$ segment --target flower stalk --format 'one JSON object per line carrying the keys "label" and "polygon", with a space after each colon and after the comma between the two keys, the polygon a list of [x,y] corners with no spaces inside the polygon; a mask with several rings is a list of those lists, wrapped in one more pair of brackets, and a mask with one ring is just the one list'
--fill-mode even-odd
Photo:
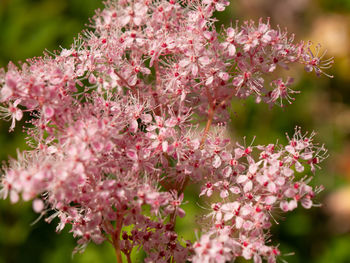
{"label": "flower stalk", "polygon": [[[123,217],[119,215],[118,217],[117,215],[117,219],[114,233],[112,235],[112,239],[115,252],[117,261],[117,263],[123,263],[121,247],[120,246],[120,236],[121,230],[123,226]],[[129,259],[128,258],[128,263],[129,263]]]}
{"label": "flower stalk", "polygon": [[[45,220],[50,223],[56,216],[59,221],[58,232],[70,223],[78,244],[76,251],[82,251],[91,242],[99,244],[105,241],[112,243],[115,251],[117,263],[123,263],[122,252],[130,263],[132,248],[143,248],[147,262],[229,262],[241,257],[247,260],[275,262],[280,254],[278,248],[270,243],[269,230],[275,221],[271,214],[292,211],[299,205],[308,209],[315,206],[314,196],[323,188],[310,186],[311,176],[299,176],[307,169],[316,172],[320,162],[327,157],[325,148],[313,142],[314,134],[302,133],[298,126],[286,145],[274,144],[245,146],[224,138],[225,126],[220,124],[230,122],[228,109],[232,100],[254,98],[257,103],[282,106],[292,103],[297,92],[291,88],[292,79],[275,78],[276,69],[284,69],[298,63],[304,65],[307,71],[329,76],[325,71],[333,63],[332,59],[323,60],[325,54],[318,49],[313,54],[309,42],[295,43],[289,34],[261,19],[256,23],[249,21],[217,30],[214,15],[216,11],[223,11],[230,3],[226,0],[179,1],[171,0],[146,1],[140,0],[106,0],[104,9],[97,12],[92,20],[91,31],[84,31],[69,49],[63,49],[53,55],[28,60],[19,67],[11,63],[6,70],[0,70],[0,117],[11,122],[10,131],[25,114],[30,114],[30,127],[25,129],[31,150],[22,152],[4,168],[0,184],[0,197],[10,199],[12,203],[33,199],[33,210],[43,215],[50,210],[55,211]],[[177,217],[187,216],[182,207],[187,197],[184,192],[188,184],[198,185],[200,189],[199,197],[215,195],[220,201],[210,200],[206,207],[201,237],[197,240],[183,242],[175,230]],[[200,121],[204,117],[206,121],[204,130],[199,129]],[[123,227],[133,228],[130,233],[122,232]]]}

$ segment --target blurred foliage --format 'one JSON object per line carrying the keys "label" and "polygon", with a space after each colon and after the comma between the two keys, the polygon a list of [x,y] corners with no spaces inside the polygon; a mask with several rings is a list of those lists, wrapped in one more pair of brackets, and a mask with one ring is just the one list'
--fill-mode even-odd
{"label": "blurred foliage", "polygon": [[52,51],[56,49],[60,46],[66,47],[70,46],[74,37],[83,29],[85,24],[88,24],[88,18],[94,14],[94,10],[103,6],[101,1],[95,0],[62,0],[58,1],[54,0],[2,0],[0,3],[0,24],[1,28],[0,41],[0,49],[2,50],[0,60],[0,65],[4,66],[10,60],[17,61],[36,56],[40,56],[44,50]]}
{"label": "blurred foliage", "polygon": [[323,9],[330,11],[342,12],[346,12],[350,11],[350,1],[348,0],[331,0],[333,1],[325,0],[321,0],[320,3]]}
{"label": "blurred foliage", "polygon": [[[328,49],[329,56],[335,56],[335,65],[331,73],[336,77],[332,80],[325,77],[318,78],[302,73],[302,69],[291,70],[290,74],[295,77],[295,89],[300,90],[302,94],[297,94],[295,103],[284,108],[275,107],[271,109],[263,104],[257,104],[252,100],[232,102],[231,121],[229,125],[230,136],[241,143],[246,135],[245,143],[249,145],[256,136],[254,144],[264,144],[276,141],[285,142],[285,132],[292,134],[295,126],[301,126],[304,131],[317,131],[316,141],[325,143],[331,156],[321,165],[323,168],[314,179],[315,185],[323,184],[326,189],[318,198],[318,202],[325,205],[320,208],[315,207],[310,210],[299,209],[288,214],[277,213],[273,216],[280,222],[272,231],[273,239],[279,242],[283,255],[283,259],[289,262],[340,263],[350,262],[350,204],[350,173],[350,55],[350,0],[232,0],[232,6],[223,13],[218,13],[218,18],[227,25],[236,20],[264,17],[270,16],[272,25],[280,24],[282,28],[287,27],[301,39],[322,43],[324,48]],[[11,60],[15,62],[41,55],[44,50],[53,51],[63,47],[69,47],[73,39],[88,23],[96,8],[102,7],[101,0],[0,0],[0,67],[4,67]],[[55,233],[55,221],[48,225],[43,219],[32,226],[29,225],[37,219],[29,203],[10,204],[8,200],[0,202],[0,263],[43,262],[59,263],[64,262],[86,263],[93,262],[115,262],[114,249],[107,243],[101,246],[89,245],[85,254],[71,256],[75,243],[67,228],[60,234]],[[190,196],[183,207],[187,212],[187,217],[178,220],[176,227],[183,239],[195,239],[200,210],[199,205],[206,207],[206,202],[198,204],[198,188],[192,184],[186,191]],[[0,160],[7,160],[9,155],[16,157],[16,148],[27,149],[20,128],[25,122],[20,123],[14,133],[8,134],[9,123],[0,121]],[[288,256],[292,251],[296,254]]]}

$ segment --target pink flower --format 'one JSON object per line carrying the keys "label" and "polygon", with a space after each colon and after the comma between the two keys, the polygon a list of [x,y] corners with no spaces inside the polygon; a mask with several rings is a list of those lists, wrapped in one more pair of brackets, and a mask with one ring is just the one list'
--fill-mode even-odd
{"label": "pink flower", "polygon": [[12,120],[12,123],[10,127],[10,131],[12,131],[15,127],[15,125],[16,121],[20,121],[22,119],[23,115],[23,113],[21,109],[17,108],[18,104],[22,101],[19,99],[18,99],[12,104],[10,101],[8,108],[2,107],[0,107],[0,116],[6,120]]}
{"label": "pink flower", "polygon": [[[118,258],[123,253],[128,258],[132,252],[142,248],[146,253],[145,262],[229,262],[241,257],[259,262],[274,262],[281,252],[267,241],[269,230],[275,221],[272,215],[277,210],[284,212],[293,211],[299,204],[306,209],[315,206],[314,196],[322,189],[310,186],[311,175],[300,178],[296,175],[309,167],[313,173],[322,160],[327,157],[326,150],[313,142],[313,134],[302,134],[298,127],[292,138],[288,137],[288,145],[240,145],[225,137],[225,126],[230,121],[228,108],[232,99],[254,97],[256,102],[283,105],[283,101],[293,102],[292,94],[297,93],[290,88],[291,78],[270,81],[278,68],[282,70],[297,62],[319,75],[332,64],[333,59],[323,60],[324,54],[310,51],[310,43],[295,43],[289,33],[271,28],[269,21],[256,23],[249,21],[223,29],[221,36],[215,27],[214,11],[224,11],[229,2],[225,0],[180,1],[119,0],[105,2],[105,9],[96,13],[92,20],[91,31],[86,31],[75,40],[71,48],[54,54],[28,60],[19,67],[11,63],[6,70],[0,70],[0,117],[11,122],[10,131],[26,112],[30,113],[29,128],[25,130],[31,150],[19,152],[17,160],[11,160],[3,172],[0,184],[0,198],[9,198],[12,203],[33,200],[33,210],[46,217],[48,224],[58,217],[57,232],[69,225],[78,245],[74,252],[83,251],[90,242],[98,244],[108,240],[115,245]],[[204,213],[201,235],[194,244],[182,242],[175,230],[176,217],[187,216],[181,205],[185,203],[188,185],[197,185],[200,189],[199,197],[205,198],[202,206]],[[207,123],[200,126],[202,118]]]}

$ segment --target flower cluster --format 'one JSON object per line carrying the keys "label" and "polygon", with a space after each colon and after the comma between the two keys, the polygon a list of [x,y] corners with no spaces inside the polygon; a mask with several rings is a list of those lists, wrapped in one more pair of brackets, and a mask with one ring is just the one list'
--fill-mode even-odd
{"label": "flower cluster", "polygon": [[310,209],[313,204],[312,200],[316,193],[322,190],[322,186],[315,189],[308,185],[312,177],[306,176],[298,180],[298,173],[304,172],[305,166],[314,171],[316,165],[325,157],[325,148],[316,146],[312,142],[313,133],[308,138],[307,134],[302,135],[300,129],[297,129],[293,138],[289,140],[289,144],[285,146],[270,144],[266,146],[244,147],[237,145],[232,154],[223,150],[214,157],[213,166],[219,170],[206,178],[206,183],[202,188],[201,195],[213,196],[216,192],[221,202],[212,203],[210,212],[207,216],[210,221],[210,228],[194,246],[196,252],[194,259],[199,262],[225,262],[240,256],[249,259],[254,258],[254,262],[262,262],[262,257],[271,262],[275,262],[275,256],[281,254],[276,247],[266,245],[265,238],[266,232],[271,226],[272,214],[274,210],[279,209],[284,212],[291,211],[297,207],[299,202],[304,208]]}
{"label": "flower cluster", "polygon": [[[310,50],[310,43],[293,43],[293,37],[279,29],[272,29],[268,21],[246,22],[217,31],[214,24],[213,11],[223,11],[230,2],[223,0],[183,1],[111,0],[92,18],[91,31],[86,31],[76,39],[70,49],[63,49],[52,56],[46,54],[42,57],[28,60],[19,67],[10,63],[7,69],[0,72],[1,117],[12,121],[11,131],[15,125],[28,112],[30,125],[26,129],[32,150],[20,153],[17,160],[11,160],[8,166],[3,168],[0,195],[14,203],[20,200],[33,200],[33,210],[47,216],[48,223],[58,216],[60,221],[56,231],[61,231],[67,224],[71,225],[71,231],[78,240],[77,250],[83,250],[89,242],[111,242],[115,248],[118,262],[122,262],[122,253],[130,260],[131,250],[141,247],[147,253],[146,262],[186,262],[223,262],[241,257],[259,262],[264,258],[273,263],[280,253],[276,246],[269,244],[266,240],[275,209],[285,212],[295,209],[299,203],[306,208],[312,207],[314,194],[322,189],[308,186],[311,176],[297,176],[307,167],[312,173],[325,156],[325,149],[312,143],[312,135],[303,135],[298,128],[287,146],[269,144],[265,146],[234,146],[218,132],[209,131],[212,124],[219,121],[227,122],[227,108],[232,100],[255,96],[257,102],[283,105],[284,101],[292,102],[291,78],[284,80],[273,75],[277,68],[287,69],[288,64],[296,63],[303,64],[307,71],[326,74],[323,70],[332,64],[332,60],[321,61],[324,54],[319,57]],[[202,185],[200,196],[206,196],[212,203],[203,228],[203,233],[197,242],[183,241],[175,233],[176,216],[185,217],[185,211],[180,207],[184,199],[184,190],[190,181]],[[200,132],[197,124],[199,116],[207,119],[206,128]],[[126,226],[132,227],[132,231],[124,231]],[[275,79],[266,84],[266,79]]]}

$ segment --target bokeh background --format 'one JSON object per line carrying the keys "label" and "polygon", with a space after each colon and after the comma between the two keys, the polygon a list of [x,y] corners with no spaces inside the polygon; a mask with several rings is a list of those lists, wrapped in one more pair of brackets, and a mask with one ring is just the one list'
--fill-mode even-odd
{"label": "bokeh background", "polygon": [[[292,134],[295,126],[301,126],[304,131],[317,131],[316,140],[325,144],[329,151],[329,157],[323,164],[313,181],[315,185],[324,185],[326,189],[316,198],[323,207],[314,207],[310,210],[298,209],[286,215],[276,214],[280,224],[275,225],[272,232],[274,243],[279,242],[283,255],[283,259],[289,262],[341,263],[350,262],[350,84],[350,0],[232,0],[231,6],[223,13],[216,15],[226,26],[238,20],[271,17],[271,23],[295,33],[298,40],[311,40],[316,43],[322,43],[323,48],[328,50],[328,56],[335,56],[335,64],[330,73],[334,75],[333,80],[326,77],[317,78],[312,74],[305,74],[300,67],[289,72],[295,79],[295,89],[300,90],[302,94],[297,95],[295,103],[283,109],[277,107],[270,109],[265,105],[256,105],[253,100],[232,102],[230,130],[231,137],[241,142],[244,135],[248,144],[256,135],[255,144],[264,144],[277,141],[285,142],[285,132]],[[103,6],[100,0],[0,0],[0,67],[5,67],[9,61],[23,61],[27,58],[41,55],[44,50],[52,51],[64,47],[69,47],[74,37],[83,29],[96,9]],[[53,263],[72,262],[76,263],[115,262],[113,247],[107,244],[101,246],[89,245],[85,253],[72,256],[75,241],[69,233],[68,227],[60,234],[55,233],[55,222],[47,224],[42,220],[31,226],[38,216],[32,211],[31,204],[22,202],[12,206],[8,200],[0,200],[0,263],[34,263],[48,262]],[[0,121],[0,159],[6,161],[10,156],[15,157],[17,148],[23,150],[27,148],[21,129],[22,122],[12,134],[8,133],[9,123]],[[187,219],[178,220],[177,228],[185,239],[195,239],[195,223],[199,209],[195,198],[189,198],[184,207],[188,214]],[[199,191],[193,186],[186,192],[194,197]]]}

